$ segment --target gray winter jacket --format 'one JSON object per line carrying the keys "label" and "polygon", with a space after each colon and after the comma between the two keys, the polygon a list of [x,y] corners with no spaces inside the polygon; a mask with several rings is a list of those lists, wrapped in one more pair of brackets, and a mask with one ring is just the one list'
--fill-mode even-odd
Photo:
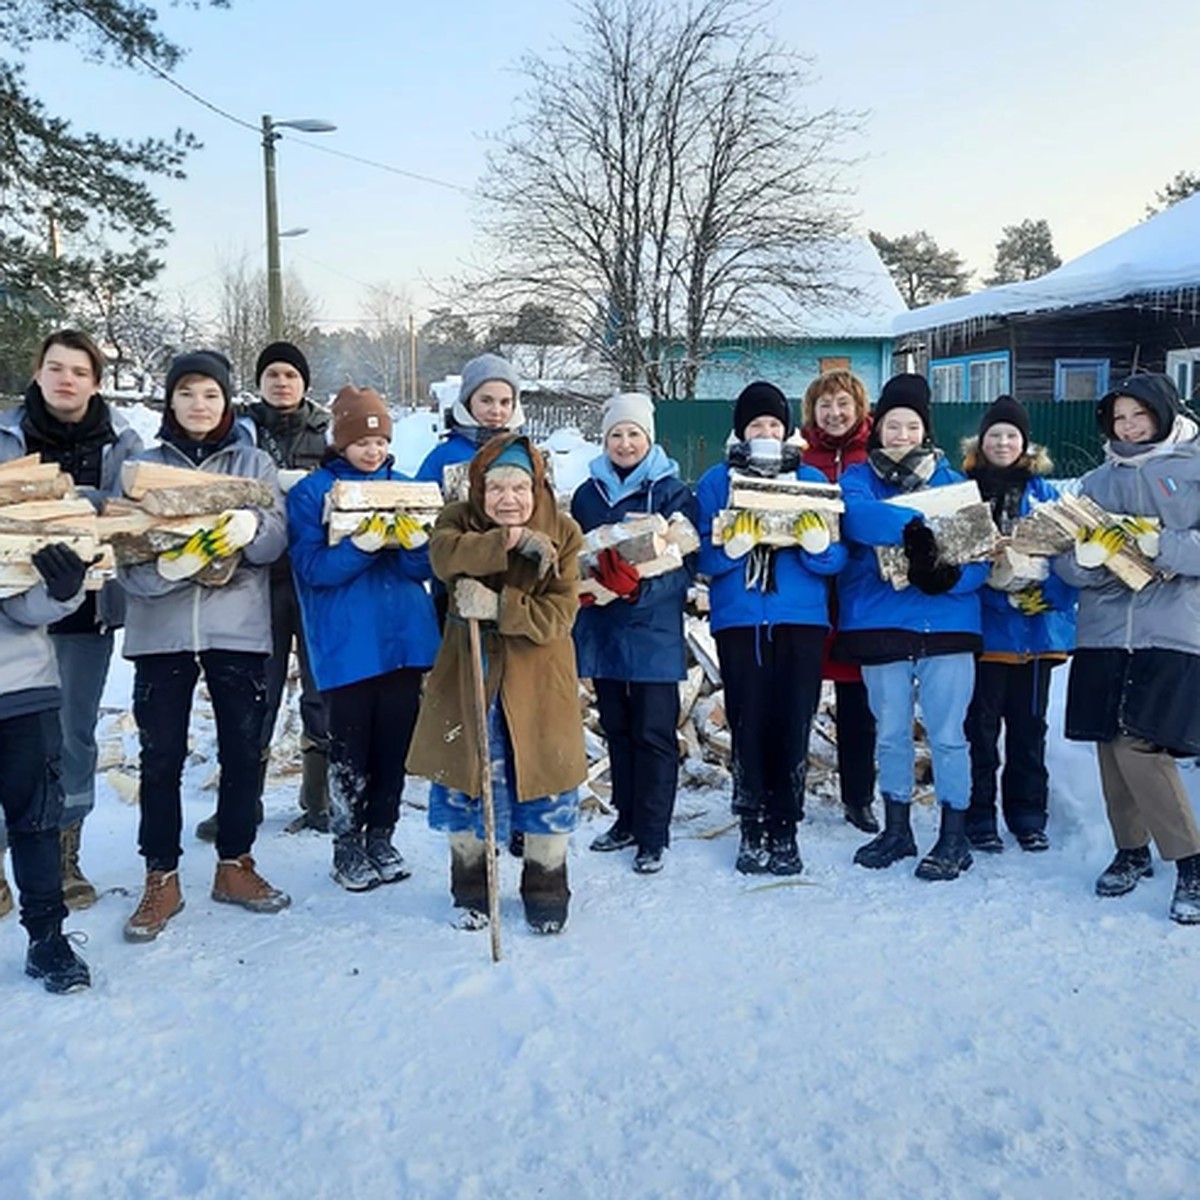
{"label": "gray winter jacket", "polygon": [[119,569],[119,578],[129,598],[123,652],[127,659],[157,653],[198,652],[217,649],[269,654],[271,647],[271,617],[269,599],[269,568],[286,546],[286,515],[272,459],[252,444],[248,431],[236,424],[234,442],[214,454],[199,468],[167,442],[137,456],[139,460],[221,474],[263,478],[276,493],[273,507],[259,510],[259,531],[242,552],[241,562],[228,584],[213,589],[187,580],[171,582],[160,577],[155,562]]}
{"label": "gray winter jacket", "polygon": [[[110,405],[110,421],[117,440],[103,448],[101,464],[101,485],[99,489],[82,488],[78,491],[98,508],[106,497],[119,495],[121,466],[128,459],[142,451],[143,444],[137,432],[121,413]],[[0,414],[0,463],[12,461],[27,454],[25,434],[22,425],[25,409],[21,405]],[[100,629],[119,628],[125,621],[125,594],[114,579],[104,585],[98,596],[96,610]]]}
{"label": "gray winter jacket", "polygon": [[44,584],[40,582],[26,592],[0,600],[0,719],[57,708],[60,702],[60,681],[56,658],[46,626],[70,614],[82,603],[85,594],[82,588],[70,600],[59,602],[50,597]]}
{"label": "gray winter jacket", "polygon": [[1165,445],[1131,462],[1109,454],[1105,463],[1081,478],[1081,491],[1110,513],[1158,517],[1163,525],[1156,565],[1174,574],[1172,578],[1154,581],[1135,593],[1104,567],[1080,568],[1073,549],[1054,560],[1055,572],[1079,590],[1077,647],[1121,650],[1166,649],[1200,656],[1200,440],[1194,437],[1174,445]]}

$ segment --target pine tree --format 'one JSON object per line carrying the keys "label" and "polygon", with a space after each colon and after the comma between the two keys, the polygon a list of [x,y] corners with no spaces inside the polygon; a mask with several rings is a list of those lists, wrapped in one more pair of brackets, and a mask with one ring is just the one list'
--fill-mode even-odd
{"label": "pine tree", "polygon": [[868,232],[870,239],[893,278],[909,309],[966,294],[971,274],[958,254],[950,250],[942,250],[925,229],[890,239],[875,231]]}
{"label": "pine tree", "polygon": [[1003,227],[1002,235],[996,246],[995,274],[984,282],[990,286],[1017,282],[1038,278],[1061,265],[1061,259],[1054,251],[1051,231],[1045,218],[1035,220],[1027,218],[1018,224]]}

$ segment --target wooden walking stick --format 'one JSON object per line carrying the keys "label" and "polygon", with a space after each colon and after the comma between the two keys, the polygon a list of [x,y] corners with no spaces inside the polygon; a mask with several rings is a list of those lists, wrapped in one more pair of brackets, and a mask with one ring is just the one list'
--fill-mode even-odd
{"label": "wooden walking stick", "polygon": [[472,668],[477,745],[481,769],[481,799],[484,823],[486,870],[491,951],[492,962],[499,962],[501,958],[499,886],[494,804],[493,799],[485,681],[479,622],[477,618],[467,618],[467,624]]}

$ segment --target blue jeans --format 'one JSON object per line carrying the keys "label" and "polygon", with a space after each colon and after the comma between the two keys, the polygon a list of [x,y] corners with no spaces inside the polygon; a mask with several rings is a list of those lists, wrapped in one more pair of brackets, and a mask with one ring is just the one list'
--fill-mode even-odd
{"label": "blue jeans", "polygon": [[96,729],[99,709],[113,649],[113,633],[106,632],[51,634],[62,684],[62,704],[60,715],[63,736],[62,751],[62,781],[64,796],[61,827],[65,829],[83,820],[93,809],[95,802],[95,773],[97,760]]}
{"label": "blue jeans", "polygon": [[967,810],[970,798],[970,759],[964,724],[974,689],[975,658],[967,652],[875,665],[863,665],[862,672],[872,712],[876,718],[880,790],[888,800],[911,802],[915,759],[913,737],[914,702],[918,697],[932,754],[935,789],[938,800],[952,808]]}

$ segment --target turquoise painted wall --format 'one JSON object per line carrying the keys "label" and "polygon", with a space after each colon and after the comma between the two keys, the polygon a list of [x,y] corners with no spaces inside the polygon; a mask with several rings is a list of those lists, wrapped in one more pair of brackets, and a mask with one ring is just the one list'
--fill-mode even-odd
{"label": "turquoise painted wall", "polygon": [[884,382],[891,374],[892,339],[849,339],[784,342],[731,342],[722,344],[698,374],[696,398],[705,400],[736,396],[747,383],[757,379],[765,379],[777,385],[791,398],[799,400],[809,384],[818,373],[821,358],[849,358],[851,368],[863,381],[872,400],[876,398]]}

